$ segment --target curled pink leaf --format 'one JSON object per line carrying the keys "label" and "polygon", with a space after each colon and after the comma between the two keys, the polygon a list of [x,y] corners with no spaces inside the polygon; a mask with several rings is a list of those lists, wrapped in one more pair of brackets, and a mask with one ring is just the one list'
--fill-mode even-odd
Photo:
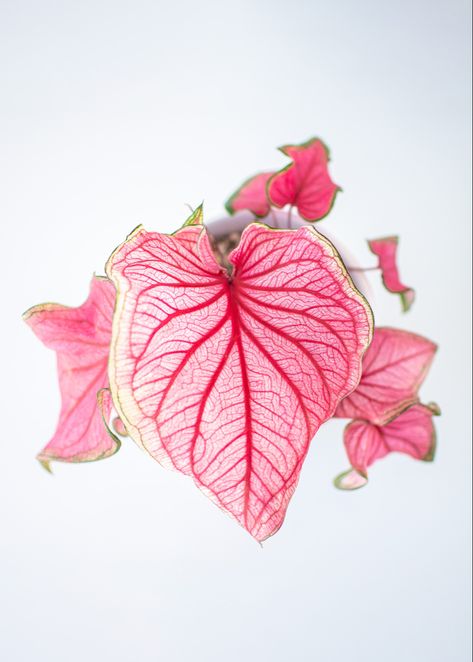
{"label": "curled pink leaf", "polygon": [[376,327],[372,342],[364,357],[361,379],[356,389],[338,405],[335,416],[341,418],[365,419],[375,424],[382,425],[396,416],[407,407],[418,400],[417,392],[429,369],[437,348],[433,342],[417,334],[397,329],[385,327]]}
{"label": "curled pink leaf", "polygon": [[368,480],[367,478],[356,471],[356,470],[352,468],[340,474],[334,479],[334,483],[337,488],[343,490],[347,491],[351,491],[359,489],[367,484]]}
{"label": "curled pink leaf", "polygon": [[432,461],[435,453],[435,443],[436,437],[432,417],[440,413],[438,406],[434,404],[427,405],[415,404],[408,408],[392,421],[383,426],[374,425],[366,421],[357,420],[353,421],[345,428],[344,441],[348,457],[352,465],[352,470],[341,475],[336,481],[336,485],[344,489],[354,489],[361,486],[361,478],[358,485],[353,475],[348,482],[347,477],[354,471],[367,481],[367,469],[377,460],[393,452],[397,452],[406,454],[417,460]]}
{"label": "curled pink leaf", "polygon": [[271,172],[264,172],[256,175],[246,180],[234,194],[229,198],[225,204],[227,211],[231,214],[245,210],[251,211],[256,216],[261,218],[266,216],[269,212],[270,208],[266,190],[267,183],[273,173]]}
{"label": "curled pink leaf", "polygon": [[123,422],[119,417],[115,417],[112,421],[112,426],[115,432],[121,436],[128,436],[128,434]]}
{"label": "curled pink leaf", "polygon": [[381,271],[383,284],[387,290],[400,295],[403,311],[407,312],[413,304],[415,297],[415,290],[401,283],[397,262],[397,257],[398,237],[392,236],[368,241],[369,248],[378,258],[379,267]]}
{"label": "curled pink leaf", "polygon": [[234,270],[230,275],[214,258],[205,228],[188,224],[172,236],[137,230],[111,255],[106,271],[117,287],[117,304],[111,348],[110,377],[114,403],[131,436],[162,464],[192,476],[200,489],[259,540],[267,538],[280,528],[310,442],[321,423],[332,415],[338,403],[358,382],[363,353],[371,338],[371,313],[363,297],[355,289],[331,243],[307,226],[295,231],[274,231],[258,223],[245,228],[239,246],[228,256]]}
{"label": "curled pink leaf", "polygon": [[320,139],[315,138],[300,145],[286,145],[279,149],[292,160],[290,164],[272,176],[268,183],[268,196],[271,203],[280,208],[289,205],[297,207],[300,216],[308,221],[318,221],[325,217],[333,206],[336,194],[340,189],[331,179],[328,170],[329,150]]}
{"label": "curled pink leaf", "polygon": [[[116,446],[117,451],[121,445],[121,441],[117,435],[127,436],[127,433],[122,421],[118,417],[114,417],[110,424],[110,420],[114,407],[110,390],[109,388],[101,388],[97,394],[97,405],[101,415],[103,424],[106,431]],[[120,432],[122,428],[124,432]]]}
{"label": "curled pink leaf", "polygon": [[[110,456],[118,450],[118,445],[107,433],[104,427],[100,410],[97,406],[97,392],[108,385],[107,368],[115,293],[113,285],[108,279],[94,276],[87,301],[77,308],[48,303],[31,308],[24,315],[24,319],[43,343],[56,352],[61,400],[60,418],[53,437],[37,457],[44,466],[52,460],[71,462],[92,461]],[[104,416],[109,416],[111,404],[107,402],[103,405]]]}

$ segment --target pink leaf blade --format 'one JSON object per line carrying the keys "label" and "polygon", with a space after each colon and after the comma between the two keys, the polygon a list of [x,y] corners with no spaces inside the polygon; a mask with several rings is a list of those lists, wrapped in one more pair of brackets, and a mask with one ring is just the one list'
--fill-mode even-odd
{"label": "pink leaf blade", "polygon": [[270,207],[267,195],[267,184],[270,178],[275,173],[271,172],[263,172],[255,175],[246,180],[225,203],[225,207],[231,215],[239,211],[247,210],[251,212],[258,218],[262,218],[268,215]]}
{"label": "pink leaf blade", "polygon": [[271,203],[279,208],[289,205],[297,207],[300,216],[308,221],[318,221],[327,216],[333,206],[337,192],[342,189],[332,181],[328,171],[329,150],[320,139],[314,138],[300,145],[287,145],[279,149],[291,159],[291,163],[280,171],[274,174],[268,183],[268,197]]}
{"label": "pink leaf blade", "polygon": [[381,425],[393,418],[410,405],[418,401],[417,391],[427,375],[437,349],[435,343],[417,334],[388,327],[376,327],[373,340],[363,359],[363,369],[361,379],[356,389],[338,405],[335,416],[339,418],[364,419],[376,424]]}
{"label": "pink leaf blade", "polygon": [[409,455],[414,459],[429,462],[434,460],[436,447],[436,432],[432,417],[440,415],[440,409],[434,402],[427,405],[416,404],[408,408],[395,419],[381,429],[389,452],[397,452]]}
{"label": "pink leaf blade", "polygon": [[426,461],[432,461],[435,455],[436,435],[432,417],[441,414],[438,406],[434,404],[425,405],[421,404],[414,404],[384,426],[378,426],[366,421],[357,420],[353,421],[345,428],[344,437],[344,442],[348,457],[352,465],[353,470],[367,479],[368,468],[376,461],[394,452],[405,454],[417,460]]}
{"label": "pink leaf blade", "polygon": [[107,369],[115,294],[112,283],[106,278],[94,276],[87,301],[76,309],[56,304],[45,304],[33,307],[25,313],[24,319],[43,343],[56,352],[61,402],[60,416],[54,435],[37,457],[45,467],[51,460],[69,462],[93,461],[107,457],[119,449],[106,433],[95,395],[108,384]]}
{"label": "pink leaf blade", "polygon": [[[179,231],[174,237],[144,232],[124,243],[110,259],[106,270],[117,286],[117,322],[112,340],[111,389],[120,414],[132,436],[158,461],[193,477],[198,487],[260,541],[275,533],[281,525],[310,442],[321,423],[331,416],[341,396],[352,389],[359,378],[361,357],[371,337],[371,312],[344,271],[333,247],[310,227],[293,232],[273,230],[255,223],[244,230],[239,247],[228,257],[235,267],[231,278],[214,262],[212,267],[210,244],[205,230],[195,234],[195,248],[191,250],[179,242]],[[144,281],[140,266],[148,259],[150,268]],[[293,316],[278,309],[292,306]],[[196,256],[201,256],[201,262],[192,264]],[[168,255],[177,252],[175,263]]]}
{"label": "pink leaf blade", "polygon": [[378,262],[382,277],[383,284],[388,291],[400,295],[403,312],[407,312],[412,305],[415,299],[415,291],[401,282],[397,262],[397,257],[398,237],[393,236],[368,241],[369,248],[378,258]]}
{"label": "pink leaf blade", "polygon": [[389,449],[386,445],[382,428],[366,421],[356,420],[348,424],[344,432],[344,442],[348,457],[353,469],[367,479],[368,468],[376,459],[380,459],[389,453]]}

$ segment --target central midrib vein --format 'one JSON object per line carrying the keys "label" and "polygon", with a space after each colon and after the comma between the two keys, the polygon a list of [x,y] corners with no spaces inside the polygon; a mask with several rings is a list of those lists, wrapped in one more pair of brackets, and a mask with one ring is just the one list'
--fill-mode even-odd
{"label": "central midrib vein", "polygon": [[244,399],[245,415],[246,449],[246,468],[244,482],[244,509],[243,513],[245,525],[248,528],[248,523],[247,519],[249,500],[251,475],[252,469],[252,420],[250,400],[251,396],[248,374],[248,370],[242,341],[240,317],[235,295],[233,283],[230,283],[228,297],[234,337],[238,351],[240,365]]}

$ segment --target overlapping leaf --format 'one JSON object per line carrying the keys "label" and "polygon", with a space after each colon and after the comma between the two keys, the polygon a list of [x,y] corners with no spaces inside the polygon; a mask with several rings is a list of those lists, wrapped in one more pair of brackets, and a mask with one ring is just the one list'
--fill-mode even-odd
{"label": "overlapping leaf", "polygon": [[401,282],[397,262],[397,257],[398,237],[392,236],[368,241],[369,248],[378,258],[379,267],[381,271],[383,283],[387,290],[400,295],[403,311],[405,312],[409,310],[413,303],[415,298],[415,291]]}
{"label": "overlapping leaf", "polygon": [[[46,467],[51,460],[75,462],[96,460],[114,454],[120,445],[108,435],[103,424],[101,412],[97,406],[97,393],[108,384],[107,370],[115,293],[112,283],[107,278],[93,277],[89,295],[85,303],[76,308],[48,303],[31,308],[24,314],[24,319],[43,343],[56,352],[61,401],[60,417],[53,437],[37,457]],[[104,400],[102,410],[103,415],[107,418],[111,410],[111,400]]]}
{"label": "overlapping leaf", "polygon": [[234,269],[231,276],[216,263],[205,229],[191,223],[172,236],[138,230],[111,256],[106,270],[117,286],[117,305],[111,351],[110,380],[115,404],[130,434],[162,463],[192,476],[199,487],[218,505],[233,516],[258,540],[263,540],[280,528],[311,439],[322,422],[332,415],[340,399],[354,388],[359,378],[361,357],[371,337],[371,315],[366,303],[353,286],[331,244],[307,226],[296,231],[276,231],[255,223],[246,228],[237,249],[229,257]]}
{"label": "overlapping leaf", "polygon": [[338,405],[335,416],[342,418],[363,419],[379,425],[386,423],[410,405],[418,400],[417,392],[428,371],[437,348],[433,342],[419,335],[398,329],[377,327],[374,333],[373,340],[363,360],[362,377],[356,389]]}
{"label": "overlapping leaf", "polygon": [[397,452],[406,454],[417,460],[431,461],[434,457],[435,447],[435,430],[432,417],[440,413],[436,404],[427,405],[415,404],[408,408],[390,422],[383,426],[377,426],[367,421],[357,420],[353,421],[345,428],[344,441],[348,457],[352,465],[352,469],[339,476],[335,481],[337,486],[343,489],[356,489],[366,483],[368,469],[376,460],[380,459],[393,452]]}
{"label": "overlapping leaf", "polygon": [[315,221],[320,220],[328,214],[334,202],[336,194],[339,188],[332,180],[328,171],[329,152],[327,148],[321,140],[315,138],[301,145],[287,145],[279,149],[293,161],[287,167],[273,175],[268,184],[268,194],[270,202],[280,208],[289,205],[295,206],[301,217],[308,221]]}
{"label": "overlapping leaf", "polygon": [[264,172],[256,175],[246,180],[238,190],[229,198],[225,204],[227,210],[231,215],[238,211],[247,210],[251,211],[257,217],[264,217],[269,213],[270,207],[267,196],[266,187],[268,181],[273,173],[271,172]]}

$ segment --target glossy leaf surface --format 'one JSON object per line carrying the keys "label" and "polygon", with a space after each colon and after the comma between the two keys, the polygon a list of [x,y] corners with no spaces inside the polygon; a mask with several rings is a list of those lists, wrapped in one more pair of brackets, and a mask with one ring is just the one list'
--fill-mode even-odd
{"label": "glossy leaf surface", "polygon": [[373,340],[363,359],[363,367],[361,380],[355,391],[342,401],[338,407],[335,415],[340,418],[364,419],[377,424],[382,425],[397,415],[408,406],[418,400],[417,392],[429,369],[437,348],[433,342],[419,335],[402,330],[384,327],[376,327]]}
{"label": "glossy leaf surface", "polygon": [[293,161],[282,170],[272,176],[268,185],[268,194],[271,203],[280,208],[289,205],[295,206],[301,217],[308,221],[315,221],[320,220],[328,214],[334,202],[339,187],[332,181],[328,171],[328,163],[329,157],[328,150],[322,141],[318,139],[313,139],[301,145],[288,145],[279,149]]}
{"label": "glossy leaf surface", "polygon": [[[118,446],[105,430],[101,413],[97,405],[97,392],[108,385],[107,368],[115,293],[112,283],[107,278],[93,277],[87,302],[76,308],[48,303],[31,308],[24,314],[24,319],[43,343],[56,352],[58,375],[61,398],[61,411],[56,430],[52,438],[38,456],[39,461],[46,464],[52,460],[71,462],[91,461],[106,457],[116,452]],[[103,407],[104,415],[109,416],[111,404],[108,400]]]}
{"label": "glossy leaf surface", "polygon": [[382,278],[385,288],[389,291],[400,295],[402,306],[404,312],[408,311],[415,299],[415,291],[401,282],[397,262],[397,257],[398,237],[395,236],[378,239],[368,241],[369,248],[378,258],[378,263],[381,270]]}
{"label": "glossy leaf surface", "polygon": [[111,256],[106,270],[117,286],[117,309],[114,325],[110,374],[113,399],[129,433],[160,462],[192,476],[201,489],[260,541],[280,528],[310,442],[321,423],[332,415],[341,397],[354,388],[360,376],[361,357],[371,337],[371,312],[352,284],[331,244],[308,226],[295,231],[277,231],[255,223],[244,229],[240,244],[229,257],[234,269],[231,276],[216,263],[204,227],[190,224],[171,236],[138,230]]}

